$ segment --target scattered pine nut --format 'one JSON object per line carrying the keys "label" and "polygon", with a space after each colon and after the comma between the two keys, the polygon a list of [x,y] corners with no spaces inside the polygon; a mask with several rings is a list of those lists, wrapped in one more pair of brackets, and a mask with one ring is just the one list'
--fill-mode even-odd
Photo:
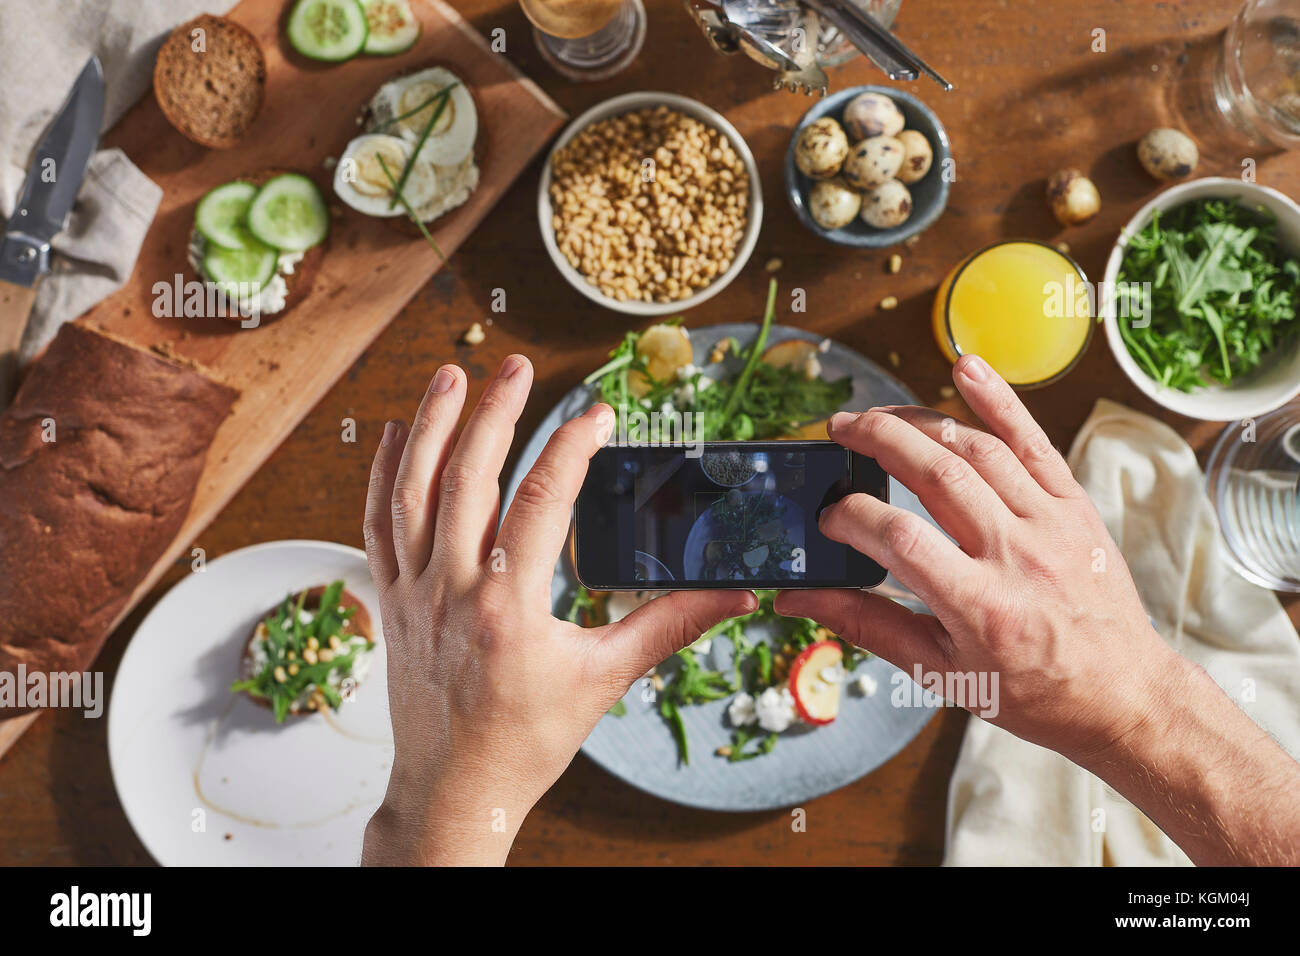
{"label": "scattered pine nut", "polygon": [[652,683],[656,691],[664,691],[666,684],[663,677],[656,673],[652,678]]}
{"label": "scattered pine nut", "polygon": [[889,354],[889,360],[891,365],[895,368],[901,367],[901,358],[898,352],[892,350]]}
{"label": "scattered pine nut", "polygon": [[956,395],[956,389],[952,386],[946,385],[940,388],[940,396],[945,399],[950,399]]}
{"label": "scattered pine nut", "polygon": [[884,298],[879,304],[880,309],[888,311],[896,308],[898,304],[898,300],[897,297],[891,295]]}
{"label": "scattered pine nut", "polygon": [[888,261],[888,272],[891,274],[896,274],[900,272],[902,264],[902,257],[898,254],[892,254]]}
{"label": "scattered pine nut", "polygon": [[318,656],[315,650],[309,648],[303,651],[303,659],[307,664],[312,665],[316,664],[318,661]]}
{"label": "scattered pine nut", "polygon": [[287,680],[287,674],[283,666],[278,666],[274,669],[273,676],[277,683],[285,683]]}
{"label": "scattered pine nut", "polygon": [[730,757],[732,753],[732,748],[729,746],[720,746],[715,752],[717,756],[726,757]]}
{"label": "scattered pine nut", "polygon": [[781,259],[774,256],[773,258],[769,259],[765,265],[765,270],[770,273],[778,272],[782,267],[783,263]]}
{"label": "scattered pine nut", "polygon": [[288,668],[288,674],[291,676],[296,676],[299,671],[299,665],[296,663],[291,663]]}
{"label": "scattered pine nut", "polygon": [[486,336],[481,323],[475,322],[463,333],[461,341],[465,344],[475,346],[485,341]]}
{"label": "scattered pine nut", "polygon": [[1064,241],[1059,241],[1055,246],[1056,249],[1063,254],[1069,255],[1070,251],[1070,247],[1068,243]]}

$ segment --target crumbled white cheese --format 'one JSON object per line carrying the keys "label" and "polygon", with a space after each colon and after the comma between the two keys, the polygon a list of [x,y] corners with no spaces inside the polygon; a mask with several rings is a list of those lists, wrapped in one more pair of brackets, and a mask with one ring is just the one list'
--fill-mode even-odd
{"label": "crumbled white cheese", "polygon": [[755,713],[760,727],[768,732],[780,733],[789,728],[796,721],[795,702],[787,686],[776,688],[766,688],[755,702]]}
{"label": "crumbled white cheese", "polygon": [[728,716],[732,725],[737,727],[751,725],[757,721],[754,698],[743,690],[734,697],[728,707]]}
{"label": "crumbled white cheese", "polygon": [[807,358],[804,365],[804,375],[807,380],[812,381],[817,379],[821,376],[822,370],[822,366],[815,353],[810,353]]}
{"label": "crumbled white cheese", "polygon": [[830,338],[825,338],[818,345],[818,351],[824,354],[828,352],[832,344]]}
{"label": "crumbled white cheese", "polygon": [[279,272],[284,275],[290,275],[294,273],[296,265],[305,257],[305,252],[283,252],[278,256],[277,263],[277,267]]}
{"label": "crumbled white cheese", "polygon": [[822,681],[828,684],[838,684],[842,683],[845,677],[845,673],[841,665],[831,665],[822,668],[819,675]]}
{"label": "crumbled white cheese", "polygon": [[878,681],[868,673],[864,673],[858,677],[855,685],[859,693],[866,697],[874,696],[878,689]]}

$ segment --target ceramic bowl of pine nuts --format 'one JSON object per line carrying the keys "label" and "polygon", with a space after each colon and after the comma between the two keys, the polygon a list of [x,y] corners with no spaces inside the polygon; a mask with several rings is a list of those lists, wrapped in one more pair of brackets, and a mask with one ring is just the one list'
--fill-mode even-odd
{"label": "ceramic bowl of pine nuts", "polygon": [[547,159],[539,185],[538,216],[543,241],[556,266],[574,288],[595,303],[626,314],[649,317],[678,314],[718,294],[741,271],[756,245],[763,212],[761,188],[754,156],[735,128],[720,113],[692,99],[663,92],[639,92],[611,98],[582,114],[563,131]]}

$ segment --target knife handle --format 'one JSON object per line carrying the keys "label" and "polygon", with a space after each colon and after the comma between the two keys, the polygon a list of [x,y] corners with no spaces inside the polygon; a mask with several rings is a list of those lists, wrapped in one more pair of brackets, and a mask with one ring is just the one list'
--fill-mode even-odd
{"label": "knife handle", "polygon": [[36,295],[36,286],[26,287],[0,281],[0,410],[8,405],[16,388],[18,367],[17,354]]}

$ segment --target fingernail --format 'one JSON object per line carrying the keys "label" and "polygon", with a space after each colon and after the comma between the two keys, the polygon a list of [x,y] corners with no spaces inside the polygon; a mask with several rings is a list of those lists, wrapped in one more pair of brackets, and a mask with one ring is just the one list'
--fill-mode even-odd
{"label": "fingernail", "polygon": [[891,413],[895,412],[899,406],[893,405],[884,405],[882,406],[875,406],[874,410],[882,412]]}
{"label": "fingernail", "polygon": [[599,445],[603,447],[608,441],[613,431],[615,423],[615,417],[613,411],[605,406],[597,415],[597,440]]}
{"label": "fingernail", "polygon": [[976,355],[968,355],[960,372],[973,382],[982,384],[988,381],[991,370],[989,366],[983,359]]}
{"label": "fingernail", "polygon": [[838,412],[831,416],[829,423],[829,427],[832,431],[848,427],[852,424],[860,417],[860,413]]}
{"label": "fingernail", "polygon": [[525,361],[521,356],[515,355],[511,355],[506,358],[502,365],[498,376],[503,379],[508,379],[515,375],[518,371],[524,367]]}
{"label": "fingernail", "polygon": [[385,425],[384,431],[381,440],[380,447],[386,447],[391,444],[397,433],[397,424],[393,421],[388,421]]}
{"label": "fingernail", "polygon": [[449,368],[444,366],[438,370],[433,379],[430,388],[434,394],[446,392],[451,388],[455,381],[455,375],[451,372]]}

